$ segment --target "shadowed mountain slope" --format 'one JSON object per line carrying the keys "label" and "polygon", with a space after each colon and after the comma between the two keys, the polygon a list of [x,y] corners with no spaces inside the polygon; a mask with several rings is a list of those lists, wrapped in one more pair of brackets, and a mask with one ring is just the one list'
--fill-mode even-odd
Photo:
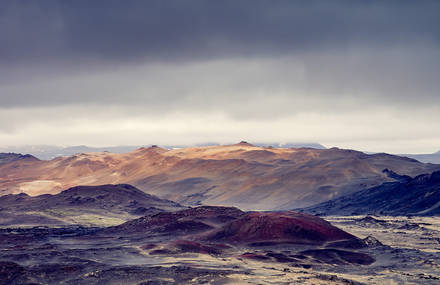
{"label": "shadowed mountain slope", "polygon": [[27,154],[23,155],[18,153],[0,153],[0,165],[5,164],[16,161],[27,161],[27,162],[37,161],[39,160],[35,157],[31,155]]}
{"label": "shadowed mountain slope", "polygon": [[74,223],[85,224],[109,224],[120,223],[150,213],[157,213],[161,211],[171,211],[183,208],[179,204],[147,194],[130,185],[121,184],[119,185],[81,186],[73,187],[55,195],[46,194],[33,197],[23,193],[6,195],[0,197],[0,225],[57,225]]}
{"label": "shadowed mountain slope", "polygon": [[326,215],[358,215],[362,214],[403,216],[404,215],[421,215],[425,216],[440,215],[440,170],[431,174],[425,174],[412,178],[402,176],[401,182],[397,182],[385,183],[379,186],[357,192],[310,207],[302,209],[303,211],[315,214]]}
{"label": "shadowed mountain slope", "polygon": [[263,210],[286,209],[308,206],[359,190],[379,185],[384,182],[391,182],[396,180],[381,171],[386,168],[401,173],[413,176],[433,171],[440,170],[440,165],[424,164],[412,159],[385,154],[377,154],[369,155],[358,151],[338,149],[287,148],[257,147],[245,142],[233,145],[197,147],[170,150],[158,147],[141,148],[131,152],[122,154],[104,152],[79,154],[67,157],[59,157],[49,161],[36,161],[30,162],[16,161],[0,165],[0,195],[23,192],[32,195],[48,193],[57,193],[64,189],[78,185],[94,185],[127,183],[135,186],[145,192],[186,205],[228,205],[247,210]]}

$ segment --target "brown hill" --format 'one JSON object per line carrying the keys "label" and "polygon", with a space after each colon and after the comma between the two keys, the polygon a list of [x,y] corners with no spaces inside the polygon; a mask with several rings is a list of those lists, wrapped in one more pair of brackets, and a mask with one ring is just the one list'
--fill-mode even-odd
{"label": "brown hill", "polygon": [[27,160],[18,160],[0,165],[0,195],[23,192],[32,195],[48,193],[57,193],[64,189],[78,185],[93,185],[129,183],[146,192],[187,205],[232,205],[248,210],[288,209],[308,206],[339,196],[375,186],[394,179],[381,171],[386,168],[399,173],[413,176],[440,169],[440,165],[424,164],[412,159],[385,154],[377,154],[369,155],[358,151],[338,149],[284,148],[259,147],[243,142],[235,145],[198,147],[170,150],[158,147],[141,148],[125,154],[118,154],[105,152],[93,153],[84,153],[66,157],[59,157],[49,161]]}

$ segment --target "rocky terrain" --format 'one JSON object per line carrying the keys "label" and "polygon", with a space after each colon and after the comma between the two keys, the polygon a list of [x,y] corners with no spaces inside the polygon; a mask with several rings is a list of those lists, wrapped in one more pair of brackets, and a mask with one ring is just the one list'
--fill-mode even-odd
{"label": "rocky terrain", "polygon": [[[373,255],[377,261],[364,272],[366,278],[362,281],[368,284],[440,284],[440,217],[425,217],[383,216],[327,216],[326,219],[334,225],[363,239],[367,243],[371,245],[367,252]],[[346,277],[354,272],[349,272],[335,268],[326,272],[340,272],[336,275]],[[361,279],[353,278],[360,281]]]}
{"label": "rocky terrain", "polygon": [[[104,228],[75,226],[60,227],[8,228],[0,229],[0,271],[3,284],[122,284],[180,284],[184,283],[197,284],[221,284],[241,282],[250,277],[260,279],[264,277],[255,272],[269,266],[283,267],[277,279],[295,275],[291,272],[308,270],[314,267],[331,267],[335,264],[366,266],[374,263],[375,258],[366,252],[367,243],[315,216],[293,212],[272,213],[256,212],[247,213],[233,207],[211,207],[203,206],[171,212],[153,213],[117,226]],[[306,271],[301,274],[317,280],[329,278],[335,282],[341,279],[333,277],[325,277]]]}
{"label": "rocky terrain", "polygon": [[385,154],[375,154],[369,155],[361,152],[334,148],[330,149],[258,147],[244,142],[234,145],[197,147],[178,149],[168,149],[157,147],[142,148],[123,154],[103,152],[78,154],[66,157],[59,157],[49,161],[29,160],[19,160],[0,165],[0,195],[26,193],[32,196],[49,193],[54,194],[64,189],[78,185],[94,185],[127,183],[135,186],[145,192],[186,205],[231,205],[246,210],[281,210],[308,206],[360,190],[397,180],[381,171],[385,168],[412,176],[439,170],[440,165],[424,164],[413,159]]}
{"label": "rocky terrain", "polygon": [[0,196],[0,226],[37,226],[41,225],[52,226],[57,226],[75,224],[79,224],[89,226],[101,226],[119,224],[128,220],[150,213],[157,213],[163,211],[169,211],[182,209],[183,207],[174,202],[158,198],[152,195],[147,194],[130,185],[124,184],[117,185],[83,186],[73,187],[55,195],[47,194],[32,197],[24,193]]}
{"label": "rocky terrain", "polygon": [[363,215],[367,214],[374,215],[411,216],[440,216],[440,171],[421,175],[412,178],[408,176],[401,176],[388,170],[385,172],[394,177],[399,182],[391,182],[385,183],[379,186],[357,192],[316,205],[301,210],[303,211],[320,215]]}
{"label": "rocky terrain", "polygon": [[440,280],[440,221],[435,218],[389,218],[381,220],[377,217],[328,217],[332,224],[315,216],[293,212],[244,212],[234,207],[215,207],[204,206],[169,212],[150,213],[142,217],[111,227],[62,226],[58,227],[3,227],[0,231],[0,284],[216,284],[437,284]]}

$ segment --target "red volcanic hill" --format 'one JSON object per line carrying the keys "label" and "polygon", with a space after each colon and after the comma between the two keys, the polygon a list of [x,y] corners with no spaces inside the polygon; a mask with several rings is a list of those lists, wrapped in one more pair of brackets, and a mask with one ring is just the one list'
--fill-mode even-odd
{"label": "red volcanic hill", "polygon": [[336,241],[359,240],[354,236],[333,226],[328,222],[316,216],[289,211],[285,212],[254,212],[246,213],[234,207],[203,206],[172,212],[164,212],[148,215],[110,228],[105,231],[118,235],[162,236],[161,240],[176,240],[182,238],[206,243],[244,245],[268,245],[284,243],[318,245]]}
{"label": "red volcanic hill", "polygon": [[290,211],[278,213],[258,212],[250,213],[229,223],[217,231],[209,235],[207,239],[211,241],[223,241],[235,243],[251,243],[264,244],[279,243],[283,242],[287,243],[306,244],[321,244],[328,241],[356,239],[353,235],[347,233],[333,226],[324,220],[315,216]]}
{"label": "red volcanic hill", "polygon": [[[333,264],[370,264],[376,260],[364,253],[351,250],[367,247],[366,242],[336,227],[316,216],[294,212],[252,212],[246,213],[233,207],[202,206],[173,212],[164,212],[148,215],[113,227],[107,228],[97,233],[102,237],[110,237],[119,239],[141,241],[140,248],[152,255],[176,256],[177,254],[192,253],[218,255],[225,254],[231,256],[239,254],[240,258],[253,259],[268,262],[313,262]],[[309,249],[297,255],[291,255],[290,250]],[[240,254],[244,249],[257,252]],[[285,252],[278,252],[281,247]]]}
{"label": "red volcanic hill", "polygon": [[228,205],[247,210],[274,210],[305,207],[340,196],[396,180],[381,171],[386,168],[396,172],[412,176],[440,170],[440,165],[424,164],[412,159],[385,154],[377,154],[369,155],[358,151],[338,149],[286,148],[259,147],[244,142],[234,145],[194,147],[170,150],[158,147],[141,148],[128,153],[120,154],[106,152],[84,153],[42,161],[34,159],[20,159],[0,164],[0,195],[26,193],[33,196],[46,193],[54,194],[71,187],[78,185],[130,184],[145,192],[186,205]]}

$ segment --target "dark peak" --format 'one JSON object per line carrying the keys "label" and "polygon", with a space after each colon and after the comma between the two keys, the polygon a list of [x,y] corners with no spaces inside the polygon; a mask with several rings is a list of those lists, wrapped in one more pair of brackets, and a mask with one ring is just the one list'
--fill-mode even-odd
{"label": "dark peak", "polygon": [[366,216],[358,221],[360,221],[361,222],[372,223],[376,223],[385,222],[382,220],[380,220],[373,217],[369,215]]}
{"label": "dark peak", "polygon": [[240,216],[245,213],[239,209],[235,207],[215,206],[200,206],[196,207],[182,210],[178,212],[175,213],[182,216],[201,217],[216,216],[223,215],[221,216],[227,215],[236,217]]}
{"label": "dark peak", "polygon": [[7,198],[14,198],[21,199],[30,197],[32,197],[27,194],[23,192],[16,194],[9,194],[1,196],[0,195],[0,199]]}
{"label": "dark peak", "polygon": [[167,151],[168,150],[157,145],[152,145],[149,147],[141,147],[137,149],[137,151],[146,152],[155,152],[159,153]]}
{"label": "dark peak", "polygon": [[23,159],[29,158],[32,159],[39,160],[37,158],[30,154],[23,154],[25,155],[21,155],[20,158]]}
{"label": "dark peak", "polygon": [[127,199],[133,199],[140,201],[148,201],[152,202],[170,206],[182,208],[183,207],[179,204],[170,200],[162,199],[154,195],[149,194],[142,191],[134,186],[127,184],[107,184],[103,185],[90,186],[90,185],[72,187],[63,191],[60,193],[52,196],[67,196],[76,195],[84,197],[92,197],[106,195],[110,195],[114,197],[118,197],[122,199],[121,201]]}
{"label": "dark peak", "polygon": [[123,188],[129,190],[135,190],[140,191],[140,190],[133,186],[129,184],[117,184],[115,185],[111,184],[106,185],[109,186],[109,185],[118,187]]}
{"label": "dark peak", "polygon": [[429,179],[430,183],[440,183],[440,171],[436,171],[432,173],[431,174]]}
{"label": "dark peak", "polygon": [[403,183],[408,182],[413,179],[410,176],[406,175],[400,175],[393,171],[387,168],[383,170],[382,173],[386,174],[388,177],[396,180]]}
{"label": "dark peak", "polygon": [[383,245],[379,240],[374,237],[370,235],[365,238],[363,239],[362,240],[366,246],[373,247],[379,246],[383,246]]}
{"label": "dark peak", "polygon": [[370,156],[360,151],[355,150],[351,149],[346,149],[335,147],[331,147],[333,148],[325,149],[317,149],[317,150],[328,154],[345,155],[343,156],[349,155],[353,156],[366,158]]}
{"label": "dark peak", "polygon": [[395,155],[381,152],[382,153],[377,153],[369,154],[369,156],[374,157],[392,158],[397,158],[401,160],[404,160],[410,162],[421,163],[418,160],[404,156]]}
{"label": "dark peak", "polygon": [[38,161],[39,159],[29,154],[14,153],[0,153],[0,162],[4,162],[3,163],[26,159],[27,160],[34,160]]}
{"label": "dark peak", "polygon": [[430,179],[431,175],[429,174],[422,174],[417,176],[409,182],[413,185],[416,184],[423,185],[428,183]]}
{"label": "dark peak", "polygon": [[81,185],[72,187],[60,192],[65,194],[68,193],[74,193],[76,192],[85,194],[87,191],[92,192],[113,192],[119,190],[119,191],[124,190],[128,190],[134,192],[143,193],[142,191],[131,185],[127,184],[106,184],[102,185],[98,185],[94,186],[90,185]]}
{"label": "dark peak", "polygon": [[246,141],[242,141],[237,144],[235,145],[242,146],[251,146],[251,147],[255,145],[249,143]]}

